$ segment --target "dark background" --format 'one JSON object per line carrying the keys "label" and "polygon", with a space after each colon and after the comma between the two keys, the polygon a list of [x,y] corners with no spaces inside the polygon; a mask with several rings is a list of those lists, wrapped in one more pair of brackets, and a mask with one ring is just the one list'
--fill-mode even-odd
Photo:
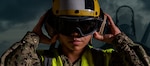
{"label": "dark background", "polygon": [[[52,0],[0,0],[0,55],[14,43],[21,40],[26,33],[27,31],[31,31],[38,21],[41,15],[42,16],[50,7],[51,9]],[[131,36],[131,38],[136,37],[136,42],[142,43],[142,45],[146,46],[146,48],[150,48],[150,37],[147,33],[147,36],[145,32],[147,27],[150,22],[150,3],[149,5],[150,0],[99,0],[101,7],[103,10],[105,12],[111,15],[115,22],[116,22],[116,13],[117,9],[121,6],[126,5],[132,8],[134,12],[134,18],[135,32],[135,36]],[[118,13],[119,25],[124,24],[126,24],[131,25],[132,15],[132,13],[130,9],[128,8],[121,8]],[[103,43],[95,40],[93,42],[95,47],[99,47],[103,45]],[[43,45],[41,43],[39,49],[46,49],[48,48],[47,45]],[[147,39],[145,38],[146,41],[143,43],[141,41],[144,35],[144,33],[147,37]],[[124,30],[126,32],[130,34],[131,32],[132,34],[132,29],[131,31],[127,30]],[[123,26],[123,30],[125,28],[126,26]],[[149,29],[146,31],[150,31],[150,27]],[[131,29],[132,28],[128,27],[127,28]]]}

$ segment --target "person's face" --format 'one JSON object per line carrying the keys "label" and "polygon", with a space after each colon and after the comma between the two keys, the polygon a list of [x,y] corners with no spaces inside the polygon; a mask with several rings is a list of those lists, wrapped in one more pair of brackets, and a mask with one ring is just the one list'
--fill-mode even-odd
{"label": "person's face", "polygon": [[59,34],[59,40],[62,45],[62,47],[66,49],[71,51],[75,51],[83,49],[88,43],[92,37],[92,34],[85,36],[81,37],[77,37],[78,35],[78,33],[72,33],[72,35],[71,36],[67,36],[62,34]]}

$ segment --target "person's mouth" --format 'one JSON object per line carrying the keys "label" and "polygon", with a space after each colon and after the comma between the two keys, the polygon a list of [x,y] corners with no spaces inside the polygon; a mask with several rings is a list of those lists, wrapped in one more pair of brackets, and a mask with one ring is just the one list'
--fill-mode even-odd
{"label": "person's mouth", "polygon": [[79,39],[75,38],[70,42],[74,45],[78,45],[81,44],[82,41]]}

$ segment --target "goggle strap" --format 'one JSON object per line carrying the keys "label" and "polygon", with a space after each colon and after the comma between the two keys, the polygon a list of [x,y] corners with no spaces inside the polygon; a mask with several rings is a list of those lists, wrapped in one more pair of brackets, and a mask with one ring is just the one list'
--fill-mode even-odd
{"label": "goggle strap", "polygon": [[101,25],[99,32],[99,34],[103,35],[104,30],[107,18],[107,17],[108,16],[104,15],[104,19]]}

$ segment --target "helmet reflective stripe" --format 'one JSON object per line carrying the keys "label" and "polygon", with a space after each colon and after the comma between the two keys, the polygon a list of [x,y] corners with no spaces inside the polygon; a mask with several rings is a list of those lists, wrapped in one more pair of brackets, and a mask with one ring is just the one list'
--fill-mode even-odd
{"label": "helmet reflective stripe", "polygon": [[60,10],[84,10],[85,8],[85,0],[67,0],[63,1],[65,0],[60,0]]}
{"label": "helmet reflective stripe", "polygon": [[52,10],[54,14],[54,15],[61,16],[87,16],[98,17],[100,14],[100,7],[98,1],[99,0],[54,0],[53,3]]}

